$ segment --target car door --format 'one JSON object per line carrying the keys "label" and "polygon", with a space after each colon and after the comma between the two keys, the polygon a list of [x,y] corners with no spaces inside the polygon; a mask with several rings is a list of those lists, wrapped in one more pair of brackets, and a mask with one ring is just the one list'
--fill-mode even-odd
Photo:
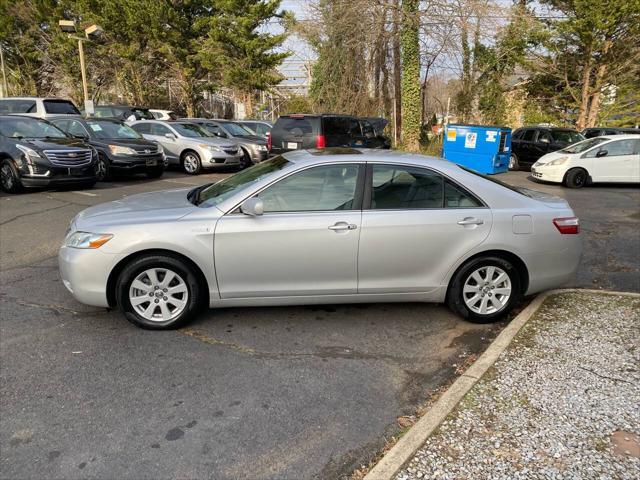
{"label": "car door", "polygon": [[[180,155],[183,150],[176,133],[166,126],[159,123],[149,123],[150,132],[148,136],[150,140],[158,142],[163,148],[165,154],[171,163],[179,162]],[[171,136],[167,136],[168,133]]]}
{"label": "car door", "polygon": [[548,131],[542,130],[538,130],[536,141],[532,145],[531,149],[532,155],[532,160],[535,162],[541,157],[552,151],[552,147],[553,139],[551,135]]}
{"label": "car door", "polygon": [[357,267],[358,239],[360,232],[362,188],[365,168],[357,164],[340,164],[315,166],[294,173],[259,192],[256,196],[264,201],[264,215],[251,217],[244,214],[237,209],[218,221],[215,233],[215,263],[221,298],[280,297],[315,295],[353,294],[357,293]]}
{"label": "car door", "polygon": [[452,266],[470,250],[485,241],[492,225],[492,215],[490,209],[471,193],[461,186],[431,169],[413,166],[375,163],[368,165],[359,248],[358,271],[358,294],[427,292],[439,287]]}
{"label": "car door", "polygon": [[640,139],[622,139],[605,143],[589,151],[585,154],[585,158],[589,160],[590,166],[589,173],[593,181],[631,183],[640,182]]}

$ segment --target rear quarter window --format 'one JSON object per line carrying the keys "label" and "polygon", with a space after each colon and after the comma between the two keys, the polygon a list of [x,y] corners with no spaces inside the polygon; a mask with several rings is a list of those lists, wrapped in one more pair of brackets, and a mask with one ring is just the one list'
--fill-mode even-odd
{"label": "rear quarter window", "polygon": [[46,113],[55,114],[63,114],[80,115],[79,111],[72,102],[65,100],[44,100],[43,102]]}
{"label": "rear quarter window", "polygon": [[0,102],[0,113],[36,113],[36,102],[33,100],[11,99],[2,99]]}

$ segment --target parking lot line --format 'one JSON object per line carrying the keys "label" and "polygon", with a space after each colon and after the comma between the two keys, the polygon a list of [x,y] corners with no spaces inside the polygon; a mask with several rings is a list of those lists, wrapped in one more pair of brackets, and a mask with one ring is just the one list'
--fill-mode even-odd
{"label": "parking lot line", "polygon": [[79,191],[73,191],[70,193],[74,193],[82,195],[94,197],[98,196],[98,194],[93,193],[89,192]]}
{"label": "parking lot line", "polygon": [[163,182],[167,182],[172,183],[183,185],[188,185],[192,186],[196,185],[196,184],[189,182],[185,182],[174,180],[166,179],[162,179]]}

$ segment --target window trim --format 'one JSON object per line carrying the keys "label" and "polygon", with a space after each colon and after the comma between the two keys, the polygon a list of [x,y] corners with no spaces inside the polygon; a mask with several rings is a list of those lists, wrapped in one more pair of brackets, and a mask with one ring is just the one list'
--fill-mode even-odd
{"label": "window trim", "polygon": [[305,171],[314,168],[329,166],[348,166],[352,165],[358,167],[358,173],[356,179],[356,185],[353,204],[352,208],[348,210],[300,210],[281,212],[265,212],[260,217],[276,215],[304,214],[329,213],[334,213],[361,212],[363,204],[366,162],[349,161],[351,162],[337,162],[309,165],[291,172],[279,178],[275,179],[270,183],[251,193],[235,204],[225,215],[246,215],[241,212],[239,208],[243,202],[258,195],[268,188],[285,179],[291,176]]}
{"label": "window trim", "polygon": [[[364,196],[362,208],[363,212],[367,211],[374,212],[380,211],[381,212],[400,211],[404,212],[415,211],[450,210],[477,209],[485,209],[490,208],[480,197],[454,179],[439,170],[427,167],[402,163],[367,162],[366,169]],[[447,180],[482,205],[471,207],[451,207],[415,208],[376,209],[371,207],[373,188],[372,184],[373,176],[373,169],[374,165],[406,167],[425,170],[433,174],[440,175],[443,179],[443,191],[444,189],[444,180]]]}

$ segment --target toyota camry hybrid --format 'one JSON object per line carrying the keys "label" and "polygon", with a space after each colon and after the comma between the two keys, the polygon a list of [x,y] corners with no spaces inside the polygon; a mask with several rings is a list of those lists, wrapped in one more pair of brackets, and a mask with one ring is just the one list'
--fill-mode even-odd
{"label": "toyota camry hybrid", "polygon": [[579,221],[564,199],[526,189],[515,188],[442,160],[398,152],[347,149],[297,150],[278,156],[217,182],[195,188],[140,194],[88,208],[73,218],[58,257],[63,284],[80,302],[95,306],[119,308],[131,322],[143,328],[166,329],[185,325],[203,306],[218,307],[373,302],[446,302],[453,311],[472,322],[489,322],[504,316],[524,296],[559,286],[570,280],[577,270],[582,248]]}

